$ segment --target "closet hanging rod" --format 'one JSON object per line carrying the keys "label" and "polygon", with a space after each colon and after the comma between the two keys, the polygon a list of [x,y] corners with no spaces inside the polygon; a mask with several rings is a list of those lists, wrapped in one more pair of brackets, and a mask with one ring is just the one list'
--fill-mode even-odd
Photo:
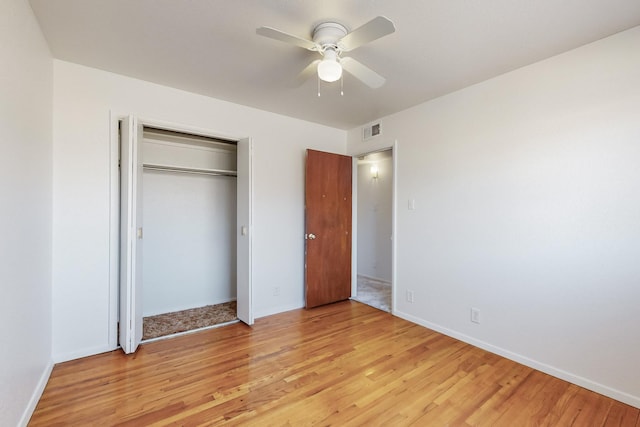
{"label": "closet hanging rod", "polygon": [[177,166],[171,166],[152,164],[143,164],[143,168],[147,170],[151,170],[195,174],[205,175],[220,176],[237,177],[237,172],[235,171],[215,169],[193,168],[189,168]]}

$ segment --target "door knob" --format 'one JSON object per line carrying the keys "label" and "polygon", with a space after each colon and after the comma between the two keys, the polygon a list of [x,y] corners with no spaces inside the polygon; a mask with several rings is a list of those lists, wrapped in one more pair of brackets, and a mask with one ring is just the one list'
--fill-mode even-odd
{"label": "door knob", "polygon": [[312,233],[311,233],[307,235],[308,239],[310,240],[314,240],[316,237],[316,235]]}

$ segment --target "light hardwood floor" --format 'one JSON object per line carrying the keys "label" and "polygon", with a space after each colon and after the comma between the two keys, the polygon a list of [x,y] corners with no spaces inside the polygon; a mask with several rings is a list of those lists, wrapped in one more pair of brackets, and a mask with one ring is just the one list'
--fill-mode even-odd
{"label": "light hardwood floor", "polygon": [[310,310],[298,310],[259,319],[253,327],[237,324],[143,345],[136,354],[128,356],[116,351],[56,365],[31,421],[32,426],[83,425],[239,425],[262,426],[276,425],[493,426],[640,426],[639,410],[359,303],[347,301]]}

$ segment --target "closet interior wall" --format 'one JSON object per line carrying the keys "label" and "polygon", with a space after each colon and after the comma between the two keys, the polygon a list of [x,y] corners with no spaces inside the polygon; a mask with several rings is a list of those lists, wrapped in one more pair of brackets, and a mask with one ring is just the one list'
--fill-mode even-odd
{"label": "closet interior wall", "polygon": [[143,217],[144,239],[143,274],[143,313],[145,317],[236,300],[236,173],[237,145],[233,142],[145,127],[143,137]]}

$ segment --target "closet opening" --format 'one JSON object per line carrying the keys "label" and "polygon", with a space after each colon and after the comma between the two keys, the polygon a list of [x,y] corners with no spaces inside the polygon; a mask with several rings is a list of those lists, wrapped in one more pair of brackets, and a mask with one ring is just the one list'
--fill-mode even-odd
{"label": "closet opening", "polygon": [[248,138],[233,140],[174,130],[162,125],[156,126],[129,116],[118,121],[119,230],[118,341],[125,353],[134,352],[140,342],[241,321],[252,325],[251,298],[251,142]]}
{"label": "closet opening", "polygon": [[236,295],[236,212],[237,142],[143,126],[142,154],[143,158],[143,219],[144,229],[143,286],[143,341],[237,321]]}

